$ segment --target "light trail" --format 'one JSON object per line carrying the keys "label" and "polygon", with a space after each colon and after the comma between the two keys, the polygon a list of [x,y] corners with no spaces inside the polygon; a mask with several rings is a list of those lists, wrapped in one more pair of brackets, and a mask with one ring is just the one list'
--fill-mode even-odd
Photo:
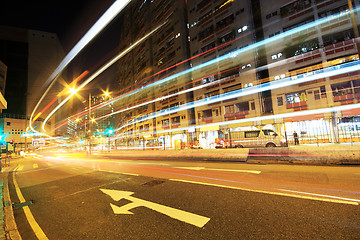
{"label": "light trail", "polygon": [[[124,125],[120,128],[114,130],[117,131],[132,124],[144,121],[155,118],[161,116],[185,110],[226,100],[245,96],[261,92],[290,86],[319,79],[341,74],[360,70],[360,60],[355,60],[357,61],[350,62],[335,66],[324,69],[320,69],[315,71],[302,74],[295,76],[282,79],[243,89],[237,90],[230,92],[195,101],[171,108],[162,110],[157,112],[148,114],[144,116],[134,119],[133,122]],[[116,114],[117,112],[111,113]],[[124,111],[129,109],[124,109]]]}
{"label": "light trail", "polygon": [[[238,57],[247,52],[252,51],[262,46],[279,41],[282,41],[282,38],[290,36],[293,34],[298,33],[309,28],[314,27],[350,14],[350,11],[334,15],[312,22],[285,32],[276,36],[267,39],[256,43],[241,49],[233,51],[225,55],[201,64],[199,65],[168,77],[137,89],[132,92],[126,95],[118,96],[120,97],[111,101],[113,102],[121,99],[138,93],[147,89],[164,83],[171,80],[185,75],[201,69],[226,60],[231,59]],[[109,114],[112,115],[128,110],[135,108],[131,107]],[[182,92],[184,93],[196,90],[204,87],[204,85],[197,88],[189,89]],[[169,97],[174,95],[170,95],[158,98],[156,101],[162,100]],[[138,107],[154,102],[154,99],[152,101],[138,105]],[[266,90],[274,89],[279,87],[273,87]],[[265,91],[266,86],[265,85],[262,91]],[[256,85],[253,89],[257,89]],[[230,97],[226,99],[232,99]],[[244,94],[240,96],[245,96]],[[201,106],[200,104],[196,106]],[[252,93],[256,93],[255,91]]]}
{"label": "light trail", "polygon": [[[297,28],[293,29],[274,37],[264,40],[241,49],[231,52],[223,56],[218,58],[199,65],[187,70],[181,72],[165,78],[156,82],[140,88],[126,95],[124,95],[117,99],[118,100],[126,96],[130,96],[138,93],[148,88],[164,83],[173,79],[203,68],[220,62],[226,60],[240,56],[240,54],[246,53],[247,51],[251,51],[266,44],[272,43],[278,41],[279,41],[283,38],[307,29],[339,18],[345,15],[349,15],[350,11],[346,12],[335,15],[312,22]],[[265,89],[270,86],[263,86],[261,91],[266,91]],[[268,90],[274,89],[280,87],[271,86]],[[133,107],[121,110],[120,111],[121,112],[127,110],[134,108],[134,105]],[[142,103],[136,107],[142,106],[149,103]],[[157,101],[164,99],[163,97],[159,97]],[[115,113],[109,114],[111,115],[115,114],[120,112],[119,111]],[[187,91],[194,91],[194,89],[190,89]],[[249,88],[250,89],[256,89],[257,87]],[[109,115],[100,117],[103,118],[109,116]],[[208,104],[211,102],[207,102],[203,104]],[[171,113],[167,112],[162,115]],[[230,99],[233,97],[229,97],[226,99]],[[248,92],[249,95],[253,93]],[[256,91],[252,92],[256,94]],[[245,96],[244,94],[240,96]],[[193,102],[189,104],[194,104]],[[200,104],[196,106],[201,106]],[[195,105],[191,107],[196,107]],[[160,114],[156,116],[161,116]],[[140,121],[144,121],[144,119]],[[178,95],[179,93],[175,94]]]}
{"label": "light trail", "polygon": [[65,57],[55,70],[46,81],[44,85],[45,86],[49,85],[47,89],[42,96],[36,105],[31,114],[29,123],[29,127],[34,131],[35,131],[32,127],[32,120],[35,113],[40,104],[43,100],[46,95],[49,91],[58,76],[63,70],[75,57],[83,48],[103,30],[122,10],[131,0],[116,0],[110,7],[98,20],[90,29],[81,39],[70,51]]}
{"label": "light trail", "polygon": [[[87,79],[76,89],[78,91],[85,87],[86,85],[92,81],[99,75],[108,68],[125,55],[138,45],[145,40],[163,26],[167,22],[164,22],[151,31],[147,34],[141,38],[129,47],[114,57],[104,65]],[[42,125],[42,128],[45,132],[45,125],[49,118],[62,106],[73,96],[71,95],[64,100],[47,116]]]}
{"label": "light trail", "polygon": [[[307,110],[299,111],[295,112],[278,114],[272,115],[241,119],[226,121],[207,124],[199,125],[192,125],[192,126],[173,129],[159,131],[155,132],[158,134],[176,132],[183,131],[187,131],[194,128],[197,129],[214,126],[221,126],[231,124],[236,124],[250,122],[269,120],[279,119],[283,118],[298,117],[306,115],[312,115],[328,113],[342,111],[351,110],[355,109],[360,108],[360,103],[355,104],[345,105],[339,106],[326,108]],[[128,133],[123,133],[116,136],[112,139],[117,139],[126,138],[132,135],[125,135]],[[139,133],[139,135],[146,135],[150,133],[146,132],[144,133]],[[121,128],[114,130],[114,132],[120,130]]]}

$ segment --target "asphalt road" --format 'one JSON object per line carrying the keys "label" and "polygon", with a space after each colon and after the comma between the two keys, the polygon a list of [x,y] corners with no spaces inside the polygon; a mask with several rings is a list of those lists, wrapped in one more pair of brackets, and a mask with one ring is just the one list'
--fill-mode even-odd
{"label": "asphalt road", "polygon": [[[20,233],[23,239],[37,239],[33,229],[43,232],[48,239],[360,239],[360,167],[341,167],[270,165],[260,165],[237,163],[208,163],[204,162],[119,159],[59,155],[20,159],[12,162],[15,170],[9,177],[10,196],[14,206],[14,215]],[[20,204],[19,191],[26,202]]]}

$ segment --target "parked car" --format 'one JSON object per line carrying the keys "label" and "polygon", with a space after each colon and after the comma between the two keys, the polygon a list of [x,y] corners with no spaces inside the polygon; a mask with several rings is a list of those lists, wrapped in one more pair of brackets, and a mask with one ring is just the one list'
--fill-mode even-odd
{"label": "parked car", "polygon": [[248,148],[253,147],[286,147],[287,145],[285,137],[278,133],[270,129],[261,129],[263,130],[258,130],[240,131],[231,133],[231,139],[218,139],[216,142],[216,148],[240,148],[244,147]]}

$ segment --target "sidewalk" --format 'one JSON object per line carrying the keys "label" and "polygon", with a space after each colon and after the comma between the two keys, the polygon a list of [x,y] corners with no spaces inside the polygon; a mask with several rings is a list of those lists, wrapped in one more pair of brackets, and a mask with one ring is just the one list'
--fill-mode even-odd
{"label": "sidewalk", "polygon": [[256,163],[291,163],[313,165],[345,165],[349,164],[360,165],[360,145],[336,144],[326,144],[317,146],[316,144],[314,145],[305,145],[285,147],[269,148],[254,148],[220,149],[193,149],[171,150],[113,150],[109,153],[95,153],[91,156],[119,158],[123,157],[130,158],[165,159],[184,160],[215,161],[239,162]]}

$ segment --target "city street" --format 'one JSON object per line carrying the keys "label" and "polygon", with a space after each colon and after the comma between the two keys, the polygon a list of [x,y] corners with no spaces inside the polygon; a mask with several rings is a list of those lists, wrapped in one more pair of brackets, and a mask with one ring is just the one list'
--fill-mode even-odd
{"label": "city street", "polygon": [[243,163],[174,161],[135,159],[119,159],[80,155],[53,155],[22,158],[11,162],[14,170],[9,176],[10,197],[14,205],[15,219],[20,233],[23,239],[37,239],[34,231],[41,232],[49,239],[259,239],[356,239],[360,238],[360,168],[355,166],[310,166],[247,164]]}

